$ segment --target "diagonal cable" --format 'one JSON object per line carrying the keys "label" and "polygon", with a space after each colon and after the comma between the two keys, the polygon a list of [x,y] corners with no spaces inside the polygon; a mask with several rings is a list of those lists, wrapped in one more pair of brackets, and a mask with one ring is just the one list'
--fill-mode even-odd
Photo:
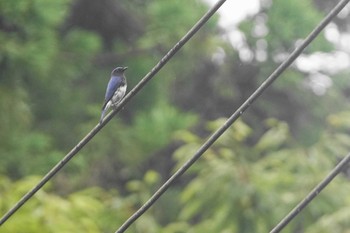
{"label": "diagonal cable", "polygon": [[177,179],[191,167],[209,148],[250,106],[279,76],[290,66],[309,44],[314,40],[330,21],[341,11],[350,0],[341,0],[304,40],[299,47],[296,48],[288,57],[254,92],[227,120],[220,128],[216,130],[202,146],[198,149],[196,153],[179,168],[157,191],[130,217],[124,222],[116,232],[116,233],[120,233],[124,232],[156,202],[167,190],[174,182]]}
{"label": "diagonal cable", "polygon": [[118,105],[115,110],[111,111],[106,117],[102,123],[95,126],[74,148],[61,160],[42,178],[38,184],[29,191],[6,213],[3,216],[0,220],[0,226],[3,224],[40,189],[57,173],[89,142],[113,117],[115,115],[145,86],[147,82],[151,80],[161,69],[197,32],[212,16],[222,5],[226,0],[219,0],[185,35],[172,47],[169,51],[152,69],[125,97]]}
{"label": "diagonal cable", "polygon": [[279,232],[290,223],[290,221],[300,213],[324,188],[342,171],[350,161],[350,154],[347,155],[347,156],[343,158],[333,170],[307,195],[296,207],[277,224],[270,232],[271,233],[277,233]]}

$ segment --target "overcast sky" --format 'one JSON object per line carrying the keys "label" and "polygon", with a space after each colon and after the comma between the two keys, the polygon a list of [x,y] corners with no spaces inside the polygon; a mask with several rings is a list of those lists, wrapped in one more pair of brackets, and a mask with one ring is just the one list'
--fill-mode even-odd
{"label": "overcast sky", "polygon": [[[220,17],[220,21],[219,22],[221,26],[226,27],[231,27],[235,25],[245,17],[250,14],[252,14],[256,13],[259,9],[259,0],[227,0],[219,10]],[[218,0],[203,0],[206,2],[210,4],[211,5],[215,4]]]}

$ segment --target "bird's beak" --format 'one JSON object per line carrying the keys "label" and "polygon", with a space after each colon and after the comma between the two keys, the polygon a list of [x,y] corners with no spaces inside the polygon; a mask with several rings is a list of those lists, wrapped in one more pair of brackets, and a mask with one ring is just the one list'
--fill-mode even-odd
{"label": "bird's beak", "polygon": [[124,71],[129,68],[127,67],[123,67],[123,71]]}

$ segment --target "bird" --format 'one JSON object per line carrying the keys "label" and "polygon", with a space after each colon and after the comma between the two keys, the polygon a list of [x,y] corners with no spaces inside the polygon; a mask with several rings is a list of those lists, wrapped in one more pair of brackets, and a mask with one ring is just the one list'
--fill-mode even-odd
{"label": "bird", "polygon": [[125,70],[129,67],[116,67],[111,73],[111,77],[107,86],[106,91],[104,102],[102,107],[102,111],[100,121],[101,124],[102,122],[106,112],[111,106],[114,107],[121,101],[125,94],[126,93],[127,85],[126,79],[124,74]]}

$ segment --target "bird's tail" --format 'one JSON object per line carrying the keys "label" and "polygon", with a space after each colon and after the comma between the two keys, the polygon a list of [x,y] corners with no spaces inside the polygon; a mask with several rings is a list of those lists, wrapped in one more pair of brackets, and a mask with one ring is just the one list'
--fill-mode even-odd
{"label": "bird's tail", "polygon": [[103,105],[101,116],[100,120],[100,124],[101,124],[104,117],[106,113],[106,112],[110,106],[110,102],[107,102],[107,103]]}
{"label": "bird's tail", "polygon": [[107,109],[105,107],[102,111],[100,120],[100,124],[101,124],[103,119],[105,115],[105,113]]}

